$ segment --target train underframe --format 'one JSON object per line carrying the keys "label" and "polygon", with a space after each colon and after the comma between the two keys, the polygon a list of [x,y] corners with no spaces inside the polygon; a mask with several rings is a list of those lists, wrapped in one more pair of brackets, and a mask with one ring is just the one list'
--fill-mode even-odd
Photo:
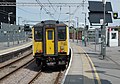
{"label": "train underframe", "polygon": [[34,56],[34,57],[36,61],[37,66],[43,66],[44,67],[48,65],[62,65],[62,66],[66,67],[67,63],[68,64],[70,56],[69,58],[69,55],[59,55],[57,56]]}

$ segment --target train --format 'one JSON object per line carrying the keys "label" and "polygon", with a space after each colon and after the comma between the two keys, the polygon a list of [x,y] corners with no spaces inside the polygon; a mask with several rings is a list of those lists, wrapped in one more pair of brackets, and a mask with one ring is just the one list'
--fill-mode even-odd
{"label": "train", "polygon": [[46,66],[51,64],[54,65],[61,65],[65,67],[68,63],[70,59],[71,49],[70,51],[69,36],[69,29],[67,25],[62,22],[57,21],[53,20],[44,20],[46,21],[42,21],[39,23],[35,24],[32,28],[32,34],[33,50],[33,57],[35,58],[36,62],[37,65],[40,66]]}

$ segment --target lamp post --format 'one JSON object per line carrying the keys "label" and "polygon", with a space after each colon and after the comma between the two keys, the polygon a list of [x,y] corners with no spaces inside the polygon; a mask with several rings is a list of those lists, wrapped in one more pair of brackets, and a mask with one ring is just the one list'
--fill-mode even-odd
{"label": "lamp post", "polygon": [[[8,30],[7,35],[7,39],[8,41],[7,44],[9,48],[10,42],[9,44],[10,40],[9,35],[10,32]],[[8,15],[8,22],[10,28],[10,15],[14,13],[13,12],[9,12]]]}
{"label": "lamp post", "polygon": [[19,26],[20,18],[21,18],[23,17],[18,17],[18,24]]}
{"label": "lamp post", "polygon": [[83,34],[85,38],[84,41],[85,46],[86,46],[86,42],[87,40],[86,41],[87,37],[86,24],[86,20],[87,22],[86,17],[86,13],[84,12],[81,13],[85,15],[84,21],[85,19],[84,25],[85,23],[84,27]]}
{"label": "lamp post", "polygon": [[8,22],[10,25],[10,15],[14,13],[13,12],[9,12],[8,15]]}
{"label": "lamp post", "polygon": [[20,37],[19,39],[20,35],[21,30],[19,26],[18,33],[18,43],[19,45]]}
{"label": "lamp post", "polygon": [[84,22],[85,20],[84,25],[85,23],[84,28],[84,34],[85,36],[85,32],[86,22],[86,13],[84,12],[81,13],[85,15]]}
{"label": "lamp post", "polygon": [[79,21],[79,17],[75,17],[77,18],[77,44],[78,42],[78,31]]}
{"label": "lamp post", "polygon": [[102,0],[103,4],[104,12],[104,16],[103,23],[102,27],[101,32],[103,32],[101,36],[102,43],[101,44],[101,54],[103,58],[103,60],[106,55],[106,32],[105,25],[106,21],[105,23],[105,16],[106,18],[105,13],[106,0]]}
{"label": "lamp post", "polygon": [[[69,14],[69,21],[68,25],[70,28],[71,20],[71,15],[73,15],[71,12],[70,5],[69,8],[69,12],[65,14]],[[72,28],[73,33],[72,34],[72,38],[74,43],[74,28]]]}

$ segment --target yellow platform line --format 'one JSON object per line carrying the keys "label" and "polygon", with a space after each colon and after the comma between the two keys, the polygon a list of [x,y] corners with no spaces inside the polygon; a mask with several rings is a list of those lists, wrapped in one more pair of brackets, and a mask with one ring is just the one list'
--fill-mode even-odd
{"label": "yellow platform line", "polygon": [[91,59],[87,53],[81,48],[86,55],[91,64],[92,67],[95,73],[96,79],[98,82],[98,84],[101,84],[100,78],[94,65]]}

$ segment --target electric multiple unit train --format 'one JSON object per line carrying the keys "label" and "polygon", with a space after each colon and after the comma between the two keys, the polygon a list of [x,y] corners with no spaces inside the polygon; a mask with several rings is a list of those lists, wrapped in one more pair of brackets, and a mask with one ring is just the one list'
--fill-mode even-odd
{"label": "electric multiple unit train", "polygon": [[48,64],[53,63],[51,64],[62,65],[66,65],[68,63],[70,54],[69,41],[69,30],[67,25],[61,22],[56,21],[52,20],[45,20],[47,21],[42,21],[42,22],[37,24],[33,26],[32,31],[33,47],[33,55],[36,61],[36,63],[38,66],[41,65],[46,66]]}

